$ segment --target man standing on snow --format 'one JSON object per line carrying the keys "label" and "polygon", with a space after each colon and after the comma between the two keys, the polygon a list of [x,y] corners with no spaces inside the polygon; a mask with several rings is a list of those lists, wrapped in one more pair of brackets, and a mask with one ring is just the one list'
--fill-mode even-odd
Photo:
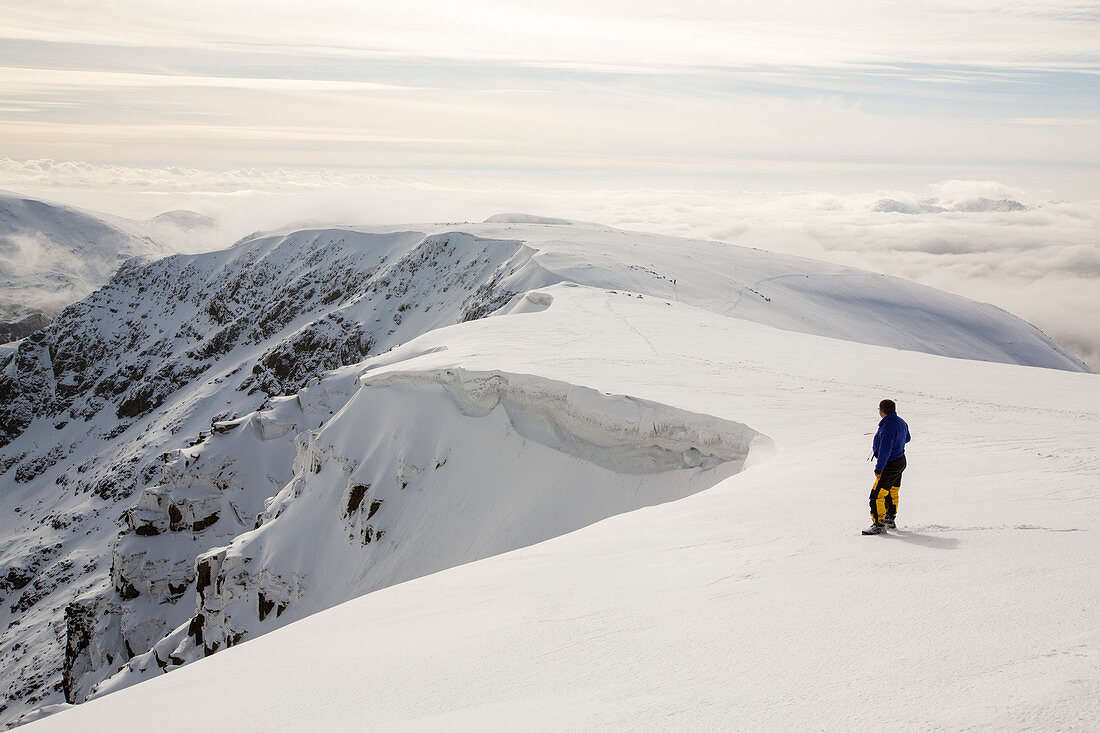
{"label": "man standing on snow", "polygon": [[865,535],[881,534],[888,529],[896,529],[895,520],[902,474],[906,466],[905,445],[911,438],[907,424],[896,413],[896,404],[888,399],[882,401],[879,406],[880,421],[873,442],[873,454],[876,459],[875,475],[876,479],[870,494],[870,507],[873,524],[861,533]]}

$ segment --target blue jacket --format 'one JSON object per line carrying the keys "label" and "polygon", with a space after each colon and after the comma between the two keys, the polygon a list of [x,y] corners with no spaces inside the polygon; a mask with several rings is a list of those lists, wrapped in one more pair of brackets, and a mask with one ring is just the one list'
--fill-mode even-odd
{"label": "blue jacket", "polygon": [[888,462],[904,455],[905,445],[911,438],[906,422],[895,413],[891,413],[880,420],[876,434],[873,441],[874,454],[877,459],[875,472],[880,473]]}

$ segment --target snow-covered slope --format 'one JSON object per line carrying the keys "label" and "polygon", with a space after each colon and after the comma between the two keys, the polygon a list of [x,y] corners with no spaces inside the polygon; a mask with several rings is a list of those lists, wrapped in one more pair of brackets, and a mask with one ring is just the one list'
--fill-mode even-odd
{"label": "snow-covered slope", "polygon": [[[742,417],[669,394],[658,400],[634,390],[591,393],[607,353],[574,351],[570,342],[604,338],[629,350],[614,357],[643,360],[665,349],[630,314],[637,304],[680,318],[693,343],[678,358],[705,362],[732,347],[725,339],[776,333],[791,346],[781,362],[750,360],[755,371],[780,371],[804,360],[802,332],[948,355],[1080,370],[1082,366],[1032,327],[1002,311],[891,278],[719,243],[688,241],[576,224],[516,223],[507,216],[487,224],[405,230],[313,230],[258,237],[226,250],[126,267],[103,289],[68,309],[45,332],[0,351],[1,513],[11,521],[0,546],[1,619],[7,720],[40,704],[117,689],[161,668],[172,668],[370,590],[546,539],[619,512],[692,494],[730,476],[774,437]],[[451,334],[482,333],[510,334],[487,340],[480,367],[450,361]],[[733,377],[718,361],[687,376],[719,384]],[[565,379],[543,368],[543,359],[578,361]],[[439,368],[423,369],[412,357],[441,359]],[[384,352],[427,333],[412,346]]]}
{"label": "snow-covered slope", "polygon": [[100,217],[77,209],[0,192],[0,322],[16,322],[33,313],[53,317],[65,306],[83,297],[106,282],[125,259],[137,256],[162,256],[168,249],[153,240],[124,230]]}
{"label": "snow-covered slope", "polygon": [[[188,538],[156,559],[143,548],[128,554],[128,535],[147,531],[127,509],[143,489],[158,483],[165,456],[209,435],[212,423],[252,412],[271,396],[296,393],[313,375],[384,351],[425,331],[493,311],[512,295],[496,287],[499,280],[531,257],[520,243],[492,243],[465,235],[431,238],[415,232],[363,236],[342,231],[310,232],[260,239],[218,253],[170,258],[122,269],[106,287],[68,308],[45,330],[4,351],[0,375],[0,478],[3,515],[11,518],[0,551],[1,624],[6,628],[0,649],[13,663],[4,670],[11,713],[78,688],[73,672],[77,651],[66,652],[66,645],[89,643],[89,607],[108,611],[96,675],[102,678],[175,626],[174,605],[194,583],[194,557],[252,527],[264,501],[290,479],[294,435],[280,448],[284,458],[259,475],[232,470],[186,479],[198,486],[231,493],[232,509],[213,527],[203,514],[187,524]],[[127,536],[117,543],[120,512],[130,519]],[[317,427],[313,414],[296,429]],[[137,562],[144,581],[132,572],[130,562]],[[183,615],[193,611],[190,593]]]}
{"label": "snow-covered slope", "polygon": [[[541,288],[533,299],[541,308],[441,329],[350,370],[364,374],[351,397],[300,455],[328,460],[299,462],[298,475],[268,509],[283,515],[228,546],[225,559],[258,546],[266,549],[249,570],[289,568],[316,546],[353,548],[361,536],[339,525],[343,494],[327,519],[330,532],[276,540],[275,529],[314,496],[331,506],[339,488],[376,469],[372,453],[390,442],[422,451],[407,492],[421,491],[420,505],[477,492],[480,483],[463,468],[453,484],[440,478],[453,464],[434,470],[438,436],[460,420],[495,420],[462,414],[463,398],[423,411],[421,400],[462,375],[528,374],[521,384],[584,384],[577,401],[607,415],[601,394],[631,395],[632,402],[743,425],[773,439],[776,449],[705,491],[676,501],[625,513],[554,539],[379,590],[163,676],[149,659],[154,679],[35,723],[28,730],[115,730],[121,720],[150,720],[166,730],[190,730],[198,716],[209,730],[687,729],[692,730],[1092,730],[1100,714],[1100,578],[1094,558],[1100,523],[1100,392],[1096,375],[945,358],[783,331],[658,298],[584,287]],[[881,537],[861,537],[872,470],[865,459],[882,397],[895,398],[913,433],[897,531]],[[462,429],[499,501],[546,483],[545,464],[515,461],[525,422],[497,420],[489,430]],[[383,502],[371,522],[377,528],[410,527],[386,511],[399,492],[393,477],[372,475],[360,506],[378,496]],[[604,485],[571,486],[566,473],[561,499],[544,505],[549,523],[598,496]],[[404,538],[385,533],[362,564],[333,566],[333,581],[372,571]],[[399,436],[390,436],[388,389],[405,390],[412,406]],[[218,438],[230,441],[257,429],[244,422]],[[217,572],[223,592],[241,575]],[[367,457],[348,475],[342,457]],[[258,618],[263,603],[239,611]]]}
{"label": "snow-covered slope", "polygon": [[720,242],[700,241],[617,230],[595,225],[558,226],[513,224],[494,216],[497,223],[465,228],[483,237],[520,240],[538,252],[534,262],[564,281],[646,294],[785,329],[861,342],[957,357],[1081,371],[1088,368],[1037,329],[1001,309],[893,277]]}
{"label": "snow-covered slope", "polygon": [[64,308],[105,284],[122,264],[131,257],[153,259],[177,252],[208,250],[221,232],[215,219],[190,211],[170,211],[144,221],[100,214],[0,191],[0,339],[18,339],[40,328]]}
{"label": "snow-covered slope", "polygon": [[[195,564],[197,605],[176,630],[92,692],[103,694],[210,654],[369,591],[554,537],[620,512],[690,495],[740,470],[751,452],[767,451],[771,442],[745,426],[633,398],[606,396],[584,388],[523,375],[445,370],[440,372],[391,373],[379,378],[361,377],[345,405],[320,429],[299,435],[293,478],[267,503],[256,528],[199,557]],[[226,438],[186,452],[189,475],[234,463],[251,442],[278,440],[316,404],[316,392],[332,393],[334,385],[328,380],[276,408],[224,426]],[[135,537],[115,554],[139,559],[123,570],[128,577],[149,577],[137,572],[161,544],[175,545],[168,506],[186,507],[198,490],[176,482],[147,493],[163,498],[158,507],[146,500],[144,522],[161,524],[158,537]],[[194,517],[218,514],[217,492],[202,491],[207,508]]]}

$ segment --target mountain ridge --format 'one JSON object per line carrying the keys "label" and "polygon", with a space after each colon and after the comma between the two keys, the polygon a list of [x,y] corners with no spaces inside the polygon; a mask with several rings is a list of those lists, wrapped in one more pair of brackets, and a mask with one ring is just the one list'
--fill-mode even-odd
{"label": "mountain ridge", "polygon": [[[295,477],[268,507],[275,518],[204,558],[200,598],[225,600],[217,612],[261,628],[281,625],[313,589],[337,590],[350,573],[375,571],[399,550],[421,509],[442,509],[492,483],[492,506],[506,509],[529,496],[527,485],[562,475],[561,496],[537,513],[553,520],[595,500],[606,484],[514,463],[528,423],[485,411],[497,401],[493,376],[530,375],[526,384],[541,391],[544,380],[580,387],[576,400],[595,406],[605,422],[624,416],[602,400],[655,404],[737,423],[766,436],[776,446],[731,475],[682,499],[615,515],[565,535],[371,592],[176,669],[174,647],[133,658],[118,687],[144,668],[145,683],[107,694],[36,724],[40,730],[112,731],[121,719],[154,719],[167,730],[187,730],[198,714],[208,728],[450,730],[487,725],[523,729],[680,727],[694,729],[878,729],[883,723],[875,683],[888,676],[907,692],[893,703],[898,729],[1013,727],[1023,720],[1056,729],[1086,729],[1097,711],[1096,587],[1084,562],[1099,524],[1095,436],[1100,420],[1096,375],[949,358],[786,331],[655,297],[562,283],[524,296],[509,314],[437,328],[388,353],[329,374],[299,394],[325,427],[303,431]],[[866,459],[880,397],[894,397],[913,434],[897,532],[862,538],[871,475]],[[237,453],[228,442],[281,433],[299,408],[289,396],[186,452],[198,472],[212,456]],[[308,564],[323,556],[317,546],[344,548],[352,559],[320,566],[288,584],[286,552]],[[452,398],[404,383],[410,373],[426,386],[447,384],[451,372],[477,405]],[[321,517],[334,530],[278,534],[280,523],[301,522],[300,509]],[[437,429],[467,441],[464,452],[441,455]],[[481,515],[494,529],[530,521],[530,514]],[[478,514],[443,512],[455,532]],[[480,467],[478,477],[460,470],[463,453]],[[636,420],[640,436],[661,418]]]}
{"label": "mountain ridge", "polygon": [[[890,345],[1079,370],[1076,362],[1030,326],[1002,311],[891,278],[751,249],[574,224],[568,227],[504,222],[483,225],[322,229],[247,238],[227,250],[126,266],[105,287],[67,310],[40,334],[0,350],[0,390],[5,394],[0,472],[4,505],[18,528],[0,551],[5,631],[0,650],[15,661],[5,681],[12,692],[9,716],[67,694],[75,701],[132,659],[167,666],[175,649],[156,649],[208,600],[198,591],[200,559],[252,531],[265,501],[293,483],[296,434],[319,429],[354,391],[355,368],[363,359],[406,360],[401,344],[498,313],[500,322],[553,310],[556,292],[597,292],[702,312],[843,339],[857,336]],[[188,473],[189,448],[222,441],[246,417],[260,430],[284,431],[261,471],[229,460],[208,473]],[[328,394],[308,419],[265,419],[264,412],[310,396],[318,386]],[[283,598],[267,587],[263,605],[278,616]],[[364,491],[357,506],[369,513],[373,502]],[[71,643],[65,649],[55,641],[60,628]],[[259,604],[256,585],[248,585],[245,594]],[[378,530],[366,517],[357,531]],[[68,618],[47,609],[68,607]]]}

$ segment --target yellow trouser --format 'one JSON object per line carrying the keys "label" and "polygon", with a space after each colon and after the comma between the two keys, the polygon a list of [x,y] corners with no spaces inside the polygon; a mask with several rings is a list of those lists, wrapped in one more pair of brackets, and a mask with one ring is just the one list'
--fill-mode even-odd
{"label": "yellow trouser", "polygon": [[896,516],[899,498],[899,486],[886,487],[880,486],[881,476],[876,479],[870,494],[870,507],[872,519],[876,524],[888,519],[892,519]]}

